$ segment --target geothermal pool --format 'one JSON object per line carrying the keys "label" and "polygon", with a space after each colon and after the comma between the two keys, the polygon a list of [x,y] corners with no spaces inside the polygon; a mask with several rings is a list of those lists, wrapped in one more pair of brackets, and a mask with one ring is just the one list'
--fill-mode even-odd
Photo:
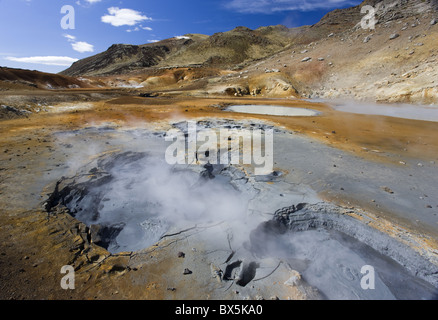
{"label": "geothermal pool", "polygon": [[238,219],[246,211],[245,197],[236,192],[228,182],[227,178],[223,176],[217,176],[214,180],[208,177],[204,178],[200,174],[184,168],[176,168],[145,154],[127,152],[114,157],[104,158],[90,171],[93,175],[91,179],[79,183],[75,182],[66,186],[62,201],[66,206],[71,214],[91,228],[96,237],[95,242],[104,247],[111,253],[142,250],[156,244],[164,234],[172,228],[183,228],[187,225],[206,224],[219,219]]}
{"label": "geothermal pool", "polygon": [[[211,253],[233,248],[229,259],[220,261],[224,270],[239,265],[241,269],[240,274],[245,273],[245,265],[254,266],[248,273],[252,276],[241,286],[236,278],[230,277],[222,281],[235,282],[239,290],[252,286],[270,270],[266,265],[272,261],[278,261],[301,273],[305,282],[318,290],[327,299],[436,299],[437,270],[409,249],[388,236],[343,213],[334,205],[323,205],[302,195],[302,201],[316,204],[304,206],[301,210],[293,210],[286,215],[284,210],[276,210],[285,206],[299,203],[290,194],[301,190],[298,184],[292,190],[280,181],[283,177],[277,175],[272,184],[262,176],[252,180],[237,167],[215,167],[213,178],[203,175],[203,166],[173,166],[164,162],[163,155],[162,139],[146,130],[135,130],[126,133],[126,140],[120,138],[124,133],[111,130],[90,129],[82,134],[75,132],[63,134],[62,138],[73,144],[85,136],[108,136],[114,144],[117,136],[125,146],[128,141],[132,149],[136,142],[143,147],[138,150],[103,153],[92,161],[76,168],[74,174],[60,180],[46,207],[47,211],[62,203],[71,214],[90,228],[91,240],[114,254],[133,251],[139,252],[159,243],[163,236],[169,237],[198,226],[202,228],[202,238],[196,238],[195,232],[189,240],[194,248],[198,240]],[[365,265],[372,265],[376,270],[376,290],[363,290],[361,286],[361,268]],[[219,236],[227,239],[226,246],[221,245],[217,235],[212,229],[203,226],[228,226],[223,230],[219,228]],[[260,199],[268,199],[274,210],[260,209]],[[269,227],[273,217],[279,218],[281,226],[273,228]],[[260,212],[248,210],[257,207]],[[424,277],[414,276],[422,273]]]}
{"label": "geothermal pool", "polygon": [[226,110],[240,113],[257,114],[263,115],[286,116],[315,116],[319,114],[317,111],[309,109],[301,108],[287,107],[272,105],[235,105],[227,108]]}
{"label": "geothermal pool", "polygon": [[[232,177],[216,172],[215,177],[207,177],[190,169],[169,166],[143,153],[127,152],[99,159],[96,169],[87,170],[91,175],[83,181],[72,180],[58,194],[59,200],[66,205],[72,215],[90,227],[92,240],[112,253],[140,251],[156,244],[165,236],[170,236],[198,226],[213,225],[224,222],[229,226],[228,233],[238,235],[242,242],[232,244],[237,249],[233,260],[228,261],[229,266],[239,264],[246,259],[253,268],[251,277],[243,285],[233,278],[225,279],[244,287],[257,277],[257,271],[263,272],[263,259],[269,258],[277,260],[300,272],[307,283],[318,290],[323,299],[435,299],[435,288],[425,281],[412,275],[393,259],[371,248],[385,242],[390,252],[395,249],[409,260],[421,259],[403,251],[410,249],[401,247],[385,235],[372,230],[359,221],[340,215],[333,206],[325,213],[292,213],[289,218],[293,223],[281,223],[272,227],[273,220],[262,222],[257,226],[246,224],[247,219],[258,220],[247,213],[248,203],[252,200],[247,191],[234,188]],[[371,265],[376,268],[375,289],[366,291],[361,286],[361,267]],[[203,242],[213,251],[223,249],[212,241]],[[375,239],[368,245],[360,239]],[[343,233],[352,231],[359,239]]]}

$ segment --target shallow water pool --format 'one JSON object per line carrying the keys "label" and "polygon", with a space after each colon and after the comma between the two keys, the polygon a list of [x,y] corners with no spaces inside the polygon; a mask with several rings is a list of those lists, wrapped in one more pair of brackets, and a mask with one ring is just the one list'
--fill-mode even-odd
{"label": "shallow water pool", "polygon": [[315,116],[319,114],[319,112],[310,109],[290,107],[279,106],[271,105],[235,105],[227,108],[226,110],[240,113],[257,114],[265,115],[284,116]]}
{"label": "shallow water pool", "polygon": [[334,109],[339,111],[360,114],[378,115],[392,117],[416,120],[429,121],[438,122],[438,106],[434,105],[427,106],[425,105],[400,104],[394,103],[394,104],[351,102],[345,102],[327,103]]}

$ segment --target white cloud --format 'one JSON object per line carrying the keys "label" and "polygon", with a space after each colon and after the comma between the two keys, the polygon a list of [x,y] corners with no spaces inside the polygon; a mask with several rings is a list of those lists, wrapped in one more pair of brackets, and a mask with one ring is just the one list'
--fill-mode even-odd
{"label": "white cloud", "polygon": [[112,7],[107,9],[109,14],[101,17],[102,22],[111,24],[111,25],[116,27],[128,25],[126,26],[133,26],[143,21],[148,20],[152,20],[152,19],[144,15],[140,12],[130,9],[121,9],[117,7]]}
{"label": "white cloud", "polygon": [[345,6],[356,5],[362,2],[361,0],[326,0],[324,1],[316,0],[248,0],[231,0],[226,4],[226,8],[243,13],[264,13],[268,14],[281,11],[309,11],[321,9],[333,9]]}
{"label": "white cloud", "polygon": [[190,37],[186,36],[176,36],[173,38],[179,39],[177,40],[184,39],[192,39]]}
{"label": "white cloud", "polygon": [[16,57],[6,57],[5,59],[10,61],[24,63],[38,64],[56,66],[71,66],[71,64],[77,61],[78,61],[78,59],[62,56],[35,56],[31,57],[24,57],[20,58]]}
{"label": "white cloud", "polygon": [[144,27],[141,25],[137,26],[135,28],[126,30],[128,32],[135,32],[143,30],[152,31],[153,29],[149,27]]}
{"label": "white cloud", "polygon": [[155,43],[161,41],[159,40],[147,40],[148,43]]}
{"label": "white cloud", "polygon": [[72,35],[68,34],[64,34],[63,36],[71,43],[73,50],[74,50],[81,53],[88,52],[94,52],[94,46],[86,42],[80,41],[76,41],[76,37]]}
{"label": "white cloud", "polygon": [[128,32],[135,32],[140,30],[140,28],[138,27],[133,28],[135,29],[131,29],[125,30]]}
{"label": "white cloud", "polygon": [[81,53],[88,52],[93,52],[94,50],[94,46],[86,42],[78,41],[80,42],[76,42],[72,43],[72,48],[76,51]]}
{"label": "white cloud", "polygon": [[71,41],[75,41],[76,39],[76,37],[68,34],[66,34],[62,35],[66,38],[67,38],[67,40],[71,42]]}

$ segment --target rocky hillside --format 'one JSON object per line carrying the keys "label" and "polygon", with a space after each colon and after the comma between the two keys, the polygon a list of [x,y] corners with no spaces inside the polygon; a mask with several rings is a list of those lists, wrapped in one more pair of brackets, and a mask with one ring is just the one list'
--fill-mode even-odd
{"label": "rocky hillside", "polygon": [[[330,24],[335,25],[340,21],[348,24],[349,28],[341,28],[331,33],[327,30],[325,36],[319,40],[309,44],[305,55],[311,59],[303,63],[300,54],[294,56],[297,64],[305,64],[307,70],[316,70],[320,73],[317,79],[305,80],[310,75],[302,68],[288,69],[289,73],[302,81],[302,93],[314,97],[337,98],[348,98],[366,100],[398,102],[431,103],[438,103],[438,66],[437,62],[438,52],[436,45],[438,41],[438,0],[412,0],[388,1],[366,0],[359,7],[343,10],[337,10],[327,15],[314,28],[320,28]],[[376,22],[375,29],[363,29],[360,23],[365,14],[360,14],[360,8],[365,5],[372,5],[376,11]]]}
{"label": "rocky hillside", "polygon": [[[438,104],[438,47],[438,0],[428,1],[365,1],[359,6],[347,9],[330,12],[315,25],[301,28],[300,32],[295,36],[294,43],[286,50],[250,64],[233,77],[216,78],[209,86],[209,91],[218,93],[223,90],[239,95],[246,94],[269,97],[302,97],[350,99],[389,102],[402,102],[428,104]],[[360,24],[365,15],[360,12],[363,5],[372,5],[375,9],[376,24],[374,29],[364,29]],[[230,91],[229,85],[235,89]]]}
{"label": "rocky hillside", "polygon": [[195,42],[192,38],[173,38],[164,40],[156,43],[152,43],[138,46],[137,45],[119,44],[112,45],[107,51],[81,60],[76,62],[69,68],[60,74],[71,76],[96,76],[120,74],[128,73],[131,71],[154,66],[173,52],[181,50],[185,47]]}
{"label": "rocky hillside", "polygon": [[214,34],[210,36],[195,34],[189,34],[182,37],[167,39],[154,43],[137,46],[120,44],[111,46],[107,51],[79,61],[60,74],[72,76],[95,76],[123,74],[150,67],[190,66],[199,65],[211,67],[234,68],[240,64],[271,56],[276,53],[289,48],[296,40],[301,41],[302,34],[300,27],[295,30],[280,26],[269,26],[254,30],[244,27],[238,27],[230,31]]}
{"label": "rocky hillside", "polygon": [[199,65],[227,68],[235,68],[242,64],[259,59],[268,57],[278,52],[289,48],[293,43],[295,33],[283,26],[272,26],[270,27],[262,27],[256,30],[252,30],[245,27],[238,27],[230,31],[221,33],[216,33],[202,41],[195,43],[181,51],[177,52],[164,61],[160,62],[160,66]]}

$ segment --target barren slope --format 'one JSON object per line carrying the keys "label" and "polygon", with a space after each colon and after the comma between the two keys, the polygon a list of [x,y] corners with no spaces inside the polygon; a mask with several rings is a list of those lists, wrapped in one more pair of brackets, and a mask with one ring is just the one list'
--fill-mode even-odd
{"label": "barren slope", "polygon": [[34,88],[45,89],[55,89],[78,88],[88,88],[90,85],[76,78],[67,76],[47,73],[36,71],[0,67],[0,86],[3,90],[10,89],[23,88],[30,89]]}

